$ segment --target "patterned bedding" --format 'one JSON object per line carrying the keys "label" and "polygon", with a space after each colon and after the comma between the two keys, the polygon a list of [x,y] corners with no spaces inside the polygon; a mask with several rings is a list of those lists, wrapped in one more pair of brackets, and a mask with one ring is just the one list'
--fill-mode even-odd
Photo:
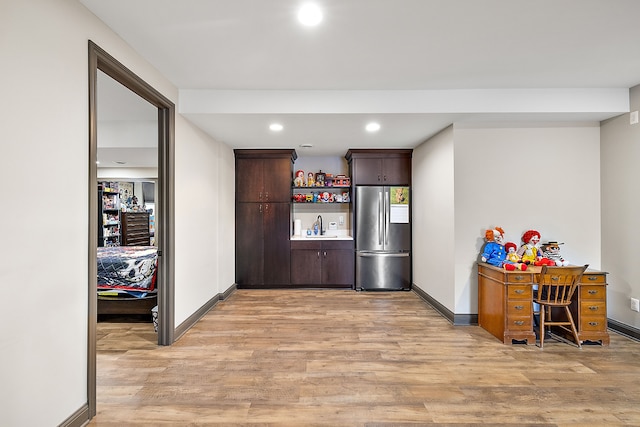
{"label": "patterned bedding", "polygon": [[97,284],[98,292],[103,294],[110,291],[125,291],[134,295],[147,293],[155,290],[157,269],[157,248],[148,246],[122,246],[118,247],[99,247],[97,253]]}

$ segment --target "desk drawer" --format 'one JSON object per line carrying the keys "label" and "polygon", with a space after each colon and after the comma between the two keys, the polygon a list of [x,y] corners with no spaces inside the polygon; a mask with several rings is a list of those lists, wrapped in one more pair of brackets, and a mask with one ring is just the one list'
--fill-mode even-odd
{"label": "desk drawer", "polygon": [[581,307],[580,312],[582,316],[590,317],[591,316],[601,316],[606,317],[606,303],[603,301],[591,300],[581,301]]}
{"label": "desk drawer", "polygon": [[532,313],[532,305],[530,301],[521,301],[516,300],[512,301],[507,301],[507,311],[509,319],[522,316],[530,316]]}
{"label": "desk drawer", "polygon": [[582,299],[599,300],[606,301],[606,290],[605,286],[599,285],[587,285],[583,284],[579,286],[580,296]]}
{"label": "desk drawer", "polygon": [[523,284],[528,283],[530,284],[534,282],[533,274],[520,272],[506,274],[507,284]]}
{"label": "desk drawer", "polygon": [[526,331],[532,329],[532,323],[531,316],[522,317],[516,316],[512,316],[514,317],[509,316],[507,323],[507,329],[511,331]]}
{"label": "desk drawer", "polygon": [[507,290],[507,300],[518,299],[525,299],[532,300],[532,289],[531,285],[508,285]]}
{"label": "desk drawer", "polygon": [[606,276],[603,274],[594,274],[584,273],[582,277],[581,282],[582,284],[587,285],[591,283],[605,283]]}
{"label": "desk drawer", "polygon": [[606,316],[582,316],[580,322],[579,328],[580,332],[602,332],[606,331],[607,323]]}

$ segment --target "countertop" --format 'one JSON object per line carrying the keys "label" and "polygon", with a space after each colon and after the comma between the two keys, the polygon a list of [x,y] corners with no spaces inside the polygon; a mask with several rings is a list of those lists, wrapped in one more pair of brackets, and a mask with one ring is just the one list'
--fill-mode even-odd
{"label": "countertop", "polygon": [[296,241],[303,241],[326,240],[353,240],[351,232],[347,230],[326,230],[325,235],[315,235],[307,236],[305,231],[301,236],[296,235],[292,235],[289,240]]}

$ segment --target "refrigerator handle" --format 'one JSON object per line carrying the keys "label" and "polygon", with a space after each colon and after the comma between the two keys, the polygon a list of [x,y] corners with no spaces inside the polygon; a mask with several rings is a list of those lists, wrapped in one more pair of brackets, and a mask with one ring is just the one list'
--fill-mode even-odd
{"label": "refrigerator handle", "polygon": [[382,246],[383,234],[383,215],[382,196],[382,192],[379,192],[378,195],[378,244]]}
{"label": "refrigerator handle", "polygon": [[390,203],[389,192],[387,191],[385,192],[384,201],[384,219],[385,223],[384,232],[384,242],[385,246],[388,245],[388,237],[390,222],[390,213],[389,211],[390,207]]}

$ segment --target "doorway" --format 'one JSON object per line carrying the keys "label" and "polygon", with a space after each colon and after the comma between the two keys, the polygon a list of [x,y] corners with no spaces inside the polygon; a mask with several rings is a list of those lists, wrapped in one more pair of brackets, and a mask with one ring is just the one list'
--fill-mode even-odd
{"label": "doorway", "polygon": [[88,246],[89,251],[88,268],[88,293],[89,297],[88,312],[88,363],[87,370],[89,419],[96,415],[96,346],[97,294],[98,200],[97,158],[98,146],[97,140],[98,73],[100,71],[157,108],[157,199],[154,204],[157,220],[155,224],[158,260],[157,275],[158,297],[158,345],[172,345],[175,336],[174,315],[174,173],[174,151],[175,105],[156,90],[91,41],[89,41],[89,175],[89,197]]}

